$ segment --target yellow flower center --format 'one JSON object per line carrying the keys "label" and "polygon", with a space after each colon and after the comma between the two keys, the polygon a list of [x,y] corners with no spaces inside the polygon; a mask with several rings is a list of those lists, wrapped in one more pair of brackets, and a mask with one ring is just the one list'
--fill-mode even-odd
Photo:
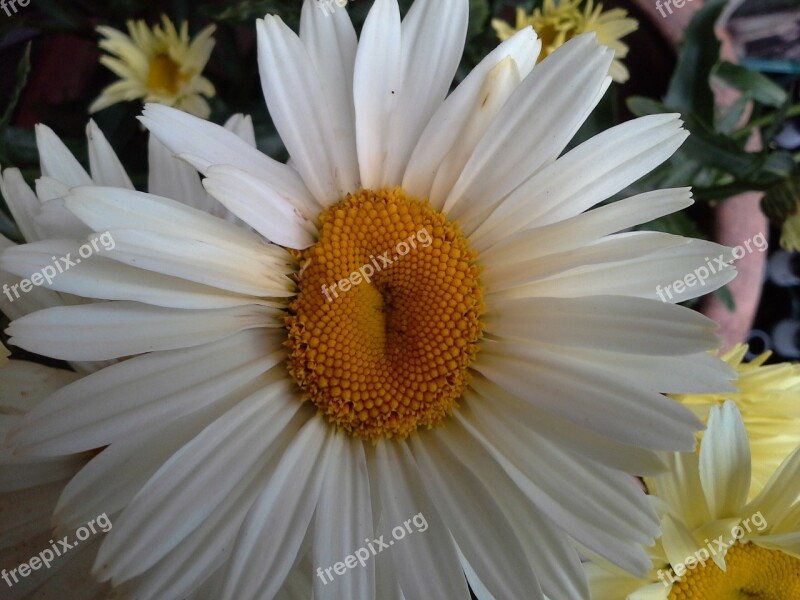
{"label": "yellow flower center", "polygon": [[473,253],[456,224],[448,221],[426,201],[409,197],[399,188],[392,190],[363,190],[347,197],[325,211],[320,218],[318,243],[297,254],[302,267],[298,277],[299,293],[289,306],[288,326],[289,371],[301,388],[332,423],[361,439],[404,438],[420,427],[433,428],[454,408],[467,383],[468,369],[476,354],[482,328],[483,300]]}
{"label": "yellow flower center", "polygon": [[181,80],[180,69],[179,65],[166,53],[159,53],[151,60],[149,70],[147,84],[148,88],[157,91],[173,95],[178,92],[179,84]]}
{"label": "yellow flower center", "polygon": [[726,568],[724,572],[712,563],[689,570],[680,582],[674,584],[669,596],[669,600],[785,600],[800,598],[800,560],[780,551],[767,549],[750,543],[743,544],[737,543],[728,550],[725,556]]}
{"label": "yellow flower center", "polygon": [[542,50],[536,62],[540,62],[553,51],[585,30],[585,18],[579,7],[580,0],[568,0],[553,4],[546,4],[543,10],[536,10],[529,20],[531,25],[536,32],[542,43]]}

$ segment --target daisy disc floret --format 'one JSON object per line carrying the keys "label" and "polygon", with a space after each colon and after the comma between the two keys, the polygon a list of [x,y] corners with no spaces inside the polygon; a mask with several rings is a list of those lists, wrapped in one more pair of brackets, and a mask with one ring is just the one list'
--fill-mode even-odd
{"label": "daisy disc floret", "polygon": [[[468,369],[476,354],[481,332],[482,295],[473,254],[458,227],[424,201],[409,197],[400,189],[357,192],[327,209],[320,217],[319,241],[298,255],[303,268],[299,276],[297,297],[289,306],[289,371],[308,396],[333,423],[362,438],[405,437],[420,427],[429,428],[440,424],[467,387]],[[326,288],[345,274],[359,273],[371,280],[339,292]],[[420,231],[428,234],[411,249],[408,245]]]}
{"label": "daisy disc floret", "polygon": [[143,21],[131,21],[127,23],[128,35],[108,26],[101,26],[96,29],[103,37],[99,44],[107,53],[99,61],[116,74],[120,80],[106,87],[90,107],[90,112],[96,112],[119,102],[140,99],[146,102],[155,102],[176,107],[201,117],[208,117],[210,109],[206,99],[215,95],[215,87],[202,73],[210,57],[214,44],[213,34],[216,26],[211,25],[205,28],[192,40],[189,35],[187,22],[182,22],[179,31],[165,14],[161,24],[150,27]]}

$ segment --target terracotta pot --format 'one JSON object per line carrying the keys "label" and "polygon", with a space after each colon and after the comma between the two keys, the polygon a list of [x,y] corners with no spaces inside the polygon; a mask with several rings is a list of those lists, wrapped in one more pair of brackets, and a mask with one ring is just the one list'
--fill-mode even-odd
{"label": "terracotta pot", "polygon": [[[714,296],[708,297],[701,306],[702,312],[719,323],[719,333],[723,339],[723,350],[747,340],[759,305],[766,266],[767,252],[750,252],[735,263],[740,275],[728,285],[737,308],[732,313]],[[762,192],[750,192],[727,199],[714,209],[714,221],[711,232],[716,242],[729,246],[736,246],[760,233],[768,238],[769,230],[767,221],[759,207]],[[694,13],[702,7],[702,0],[689,0],[680,8],[673,8],[673,12],[665,17],[660,14],[653,0],[630,0],[633,4],[650,18],[652,23],[676,49]],[[719,106],[726,106],[736,100],[738,93],[729,89],[714,89],[715,97]],[[718,36],[722,41],[721,55],[728,61],[737,62],[730,43],[724,31],[718,31]],[[754,151],[760,148],[761,142],[757,132],[748,142],[748,150]]]}

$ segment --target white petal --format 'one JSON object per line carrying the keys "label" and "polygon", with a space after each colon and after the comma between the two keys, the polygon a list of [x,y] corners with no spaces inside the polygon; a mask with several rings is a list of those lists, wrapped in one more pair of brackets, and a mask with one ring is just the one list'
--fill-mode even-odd
{"label": "white petal", "polygon": [[[53,521],[58,524],[76,526],[105,511],[110,514],[118,512],[128,505],[132,499],[162,465],[183,446],[193,439],[206,427],[249,396],[251,392],[238,397],[234,395],[175,421],[159,424],[139,431],[128,437],[115,441],[92,459],[67,485],[54,512]],[[136,457],[136,461],[131,461],[132,456]]]}
{"label": "white petal", "polygon": [[484,248],[492,236],[484,238],[484,243],[474,245],[480,252],[480,259],[483,264],[502,264],[510,260],[520,260],[536,258],[579,247],[614,233],[633,227],[686,208],[692,205],[690,188],[674,188],[647,192],[611,203],[549,225],[525,229],[512,235],[505,234],[502,240],[494,240],[490,247]]}
{"label": "white petal", "polygon": [[120,263],[101,256],[93,256],[91,260],[82,261],[80,266],[59,272],[58,268],[64,264],[58,257],[77,256],[80,243],[68,240],[50,240],[14,247],[0,254],[0,268],[26,278],[37,272],[51,276],[49,284],[46,278],[39,289],[45,288],[89,298],[113,300],[130,300],[160,306],[176,308],[222,308],[263,302],[253,296],[232,293]]}
{"label": "white petal", "polygon": [[[301,405],[288,396],[290,392],[289,382],[285,380],[251,396],[219,418],[169,459],[146,484],[117,518],[112,532],[104,541],[96,560],[96,573],[100,579],[125,580],[139,574],[154,564],[183,539],[192,533],[215,508],[224,501],[228,491],[252,476],[268,458],[267,449]],[[191,514],[186,513],[186,506],[191,506]]]}
{"label": "white petal", "polygon": [[458,458],[458,454],[451,451],[432,435],[424,436],[412,436],[411,446],[427,489],[438,506],[447,507],[442,513],[443,519],[450,530],[459,548],[482,582],[496,598],[544,598],[538,581],[527,560],[515,532],[486,486]]}
{"label": "white petal", "polygon": [[597,44],[594,34],[584,34],[563,45],[539,64],[530,76],[523,81],[497,115],[495,124],[477,145],[462,174],[449,195],[444,207],[454,218],[460,218],[470,211],[481,211],[491,207],[560,154],[598,98],[596,93],[603,85],[612,54],[610,50]]}
{"label": "white petal", "polygon": [[[547,279],[501,293],[505,297],[576,297],[596,295],[611,295],[634,296],[676,303],[707,294],[730,282],[736,275],[736,268],[730,265],[722,269],[715,269],[714,264],[717,257],[724,261],[729,261],[730,252],[727,248],[701,240],[691,239],[685,244],[616,262],[583,266]],[[693,285],[686,285],[684,280],[689,274],[695,277]],[[679,292],[672,286],[680,281],[684,291]]]}
{"label": "white petal", "polygon": [[[548,517],[541,512],[522,492],[513,480],[497,466],[488,453],[482,448],[459,426],[436,429],[425,436],[435,437],[449,448],[470,469],[497,501],[513,529],[514,535],[522,545],[526,557],[546,596],[550,598],[587,598],[586,583],[579,556],[568,536]],[[471,587],[475,588],[468,570],[465,568]],[[482,597],[493,597],[486,589]],[[479,584],[485,589],[484,581]]]}
{"label": "white petal", "polygon": [[6,331],[11,336],[10,343],[32,352],[66,360],[90,361],[110,359],[153,351],[190,347],[208,343],[247,329],[265,327],[276,327],[282,324],[282,313],[264,307],[250,306],[210,310],[175,310],[128,302],[110,302],[85,305],[49,308],[13,321]]}
{"label": "white petal", "polygon": [[717,347],[721,339],[713,332],[717,326],[713,321],[688,308],[645,299],[614,296],[588,296],[581,298],[533,298],[510,300],[499,300],[489,305],[486,317],[486,331],[505,338],[541,342],[566,346],[596,348],[614,352],[640,353],[650,355],[681,355],[693,352],[699,353]]}
{"label": "white petal", "polygon": [[329,15],[320,10],[316,0],[307,0],[303,5],[300,27],[300,39],[305,47],[324,91],[325,106],[323,110],[326,118],[332,128],[335,142],[336,160],[344,166],[349,179],[360,185],[355,137],[355,117],[353,93],[353,74],[358,41],[354,28],[347,10],[338,10]]}
{"label": "white petal", "polygon": [[[622,568],[631,572],[646,573],[651,563],[642,547],[620,536],[619,524],[609,528],[609,523],[596,517],[597,505],[592,502],[590,508],[580,508],[580,504],[585,501],[582,494],[576,495],[565,487],[562,474],[555,472],[538,476],[533,481],[527,473],[522,471],[556,469],[553,465],[542,463],[540,457],[527,462],[513,461],[502,454],[496,447],[497,437],[487,437],[462,409],[453,416],[473,439],[483,447],[526,496],[551,519],[578,542]],[[650,530],[653,537],[657,534],[657,520],[654,514],[636,523],[640,530],[640,535]],[[551,498],[549,491],[542,486],[561,489],[558,500]],[[514,449],[513,444],[506,444],[509,450],[529,452],[527,445]],[[628,485],[617,488],[618,502],[627,495],[618,493]],[[588,465],[582,465],[576,461],[574,466],[587,469]],[[605,487],[613,485],[609,480],[601,484]],[[627,501],[632,499],[632,491],[628,490]],[[558,446],[553,445],[549,451],[557,450]],[[628,513],[626,517],[629,523],[632,512]]]}
{"label": "white petal", "polygon": [[[326,474],[315,516],[313,535],[313,563],[325,569],[342,560],[362,547],[365,539],[373,540],[373,529],[369,480],[367,474],[366,458],[362,442],[340,432],[333,438],[330,461],[337,467]],[[324,577],[314,576],[314,598],[318,600],[335,600],[339,598],[375,598],[375,564],[371,556],[362,565],[363,556],[362,552],[357,558],[361,559],[358,566],[341,576],[337,576],[331,581]]]}
{"label": "white petal", "polygon": [[607,437],[596,434],[565,419],[558,417],[547,411],[508,392],[495,384],[476,374],[469,382],[474,394],[470,392],[470,404],[479,403],[508,414],[521,424],[550,440],[605,465],[630,473],[641,474],[659,473],[666,468],[658,453],[633,446],[618,443]]}
{"label": "white petal", "polygon": [[0,288],[2,292],[0,296],[0,310],[7,317],[12,320],[42,309],[63,305],[64,300],[60,295],[50,290],[39,287],[33,287],[27,294],[20,289],[20,280],[18,276],[0,270]]}
{"label": "white petal", "polygon": [[674,249],[691,244],[690,238],[658,232],[641,231],[615,234],[601,239],[581,247],[540,258],[535,258],[520,262],[513,261],[506,264],[488,266],[482,276],[482,282],[493,293],[499,293],[511,288],[521,288],[529,284],[575,269],[585,268],[591,265],[606,264]]}
{"label": "white petal", "polygon": [[448,92],[463,52],[469,15],[469,4],[459,0],[417,0],[410,7],[402,22],[401,29],[401,85],[396,91],[396,105],[392,113],[388,133],[387,159],[384,167],[383,182],[393,186],[400,184],[411,154],[429,120],[445,98]]}
{"label": "white petal", "polygon": [[402,80],[402,57],[400,13],[397,0],[376,0],[370,10],[362,30],[355,62],[354,81],[354,101],[356,120],[356,139],[362,187],[369,189],[378,189],[387,183],[384,179],[389,149],[391,116],[397,104]]}
{"label": "white petal", "polygon": [[[435,177],[445,156],[452,150],[456,150],[454,144],[471,122],[477,108],[481,106],[489,74],[497,65],[508,57],[514,61],[521,81],[525,79],[533,68],[541,45],[532,29],[527,27],[503,42],[491,52],[475,67],[436,111],[423,132],[411,156],[402,184],[408,193],[420,197],[429,197]],[[469,140],[473,144],[462,150],[471,155],[477,140]]]}
{"label": "white petal", "polygon": [[175,157],[173,153],[151,133],[148,142],[149,167],[148,184],[148,192],[154,195],[172,199],[210,214],[216,214],[214,210],[222,208],[203,188],[197,171],[189,164]]}
{"label": "white petal", "polygon": [[18,228],[27,241],[36,241],[42,238],[42,231],[35,221],[40,208],[40,204],[37,197],[25,181],[18,168],[5,169],[0,174],[0,191]]}
{"label": "white petal", "polygon": [[517,64],[511,57],[507,56],[491,69],[471,111],[467,124],[443,160],[435,179],[430,194],[430,200],[433,206],[441,209],[451,190],[461,174],[476,145],[484,135],[499,111],[521,82]]}
{"label": "white petal", "polygon": [[506,198],[470,237],[484,244],[483,236],[498,239],[532,225],[542,226],[574,216],[612,195],[638,179],[669,158],[688,136],[676,114],[661,114],[635,119],[604,131],[570,151],[529,179]]}
{"label": "white petal", "polygon": [[92,231],[65,207],[61,199],[69,194],[69,189],[56,181],[46,177],[42,177],[36,181],[37,194],[42,202],[40,211],[36,218],[37,223],[43,233],[42,239],[55,238],[83,238]]}
{"label": "white petal", "polygon": [[[549,350],[559,355],[566,361],[575,360],[593,364],[602,369],[609,375],[620,381],[637,381],[645,391],[674,394],[689,393],[696,394],[737,392],[738,388],[732,382],[737,378],[737,371],[708,351],[686,355],[653,357],[644,353],[632,353],[610,352],[602,349],[584,348],[561,348],[550,346]],[[681,377],[675,377],[675,373],[681,373]],[[641,373],[647,373],[647,377],[642,377]]]}
{"label": "white petal", "polygon": [[263,89],[270,115],[288,150],[298,171],[311,192],[321,205],[328,205],[358,188],[358,179],[353,147],[347,147],[347,132],[344,137],[345,146],[339,145],[341,131],[337,131],[335,113],[331,119],[326,113],[326,91],[305,48],[297,36],[277,17],[269,15],[257,23],[259,54],[259,69]]}
{"label": "white petal", "polygon": [[50,128],[42,124],[36,124],[35,129],[37,145],[39,151],[42,174],[69,186],[92,185],[92,180],[86,171],[75,158],[66,146]]}
{"label": "white petal", "polygon": [[213,243],[166,234],[139,230],[113,230],[105,234],[112,236],[115,247],[106,254],[108,258],[133,266],[240,294],[264,297],[286,297],[292,295],[296,284],[287,276],[292,270],[289,265],[292,258],[280,248],[264,246],[255,253],[251,248],[243,249],[220,247]]}
{"label": "white petal", "polygon": [[235,165],[264,180],[275,187],[276,191],[299,208],[318,206],[298,174],[295,170],[272,159],[259,151],[234,133],[224,128],[179,110],[157,104],[147,104],[140,121],[168,147],[177,155],[185,158],[197,169],[204,173],[209,166],[216,164]]}
{"label": "white petal", "polygon": [[[621,379],[591,361],[583,361],[528,345],[502,342],[484,345],[473,367],[498,385],[546,410],[595,432],[620,442],[654,450],[691,450],[695,447],[694,431],[702,429],[702,423],[687,409],[672,400],[649,390],[645,384],[646,374],[637,379]],[[622,421],[618,415],[626,415]]]}
{"label": "white petal", "polygon": [[86,128],[86,132],[88,143],[89,158],[92,180],[98,185],[135,189],[130,179],[120,161],[109,142],[94,121],[90,120]]}
{"label": "white petal", "polygon": [[205,189],[234,214],[269,240],[279,245],[296,249],[305,249],[316,241],[318,233],[313,221],[314,216],[303,213],[289,203],[261,180],[233,166],[220,165],[210,167],[207,172],[207,177],[203,182]]}
{"label": "white petal", "polygon": [[[37,488],[53,483],[60,482],[57,488],[59,489],[72,477],[77,473],[90,457],[86,454],[64,457],[41,459],[33,459],[26,457],[11,456],[6,450],[0,450],[0,496],[10,493],[31,488]],[[4,517],[11,525],[13,516],[4,511]],[[52,510],[52,505],[49,512],[45,515],[48,519]],[[0,499],[0,509],[4,502]],[[16,524],[22,527],[22,522]],[[1,548],[4,542],[0,542]]]}
{"label": "white petal", "polygon": [[[525,429],[508,414],[502,413],[484,403],[471,403],[464,419],[481,428],[493,442],[496,448],[548,496],[580,519],[591,515],[591,519],[601,523],[600,527],[624,539],[646,544],[651,543],[658,532],[655,512],[633,477],[599,464],[588,458],[575,455],[540,435]],[[574,498],[576,482],[580,482],[582,499]],[[531,462],[532,456],[539,456],[539,461]]]}
{"label": "white petal", "polygon": [[257,234],[247,231],[228,222],[174,200],[140,192],[95,186],[74,188],[64,201],[68,209],[95,231],[105,231],[111,229],[142,229],[174,236],[176,232],[176,222],[181,224],[181,230],[190,232],[192,239],[205,241],[240,250],[243,244],[255,249],[264,247],[263,241]]}
{"label": "white petal", "polygon": [[102,447],[142,429],[179,418],[215,402],[249,383],[281,361],[285,355],[278,334],[269,335],[262,331],[247,331],[213,343],[186,349],[149,354],[133,358],[103,369],[57,391],[28,414],[9,436],[8,441],[19,452],[41,455],[67,454]]}
{"label": "white petal", "polygon": [[256,142],[255,133],[251,116],[240,113],[232,114],[224,125],[224,128],[234,133],[254,148],[256,148]]}
{"label": "white petal", "polygon": [[255,600],[261,598],[272,598],[282,585],[294,562],[319,498],[324,474],[329,463],[330,447],[333,431],[318,415],[310,419],[296,435],[284,454],[276,470],[250,509],[235,543],[232,557],[228,566],[222,600]]}
{"label": "white petal", "polygon": [[[469,594],[464,576],[461,570],[455,545],[450,531],[426,490],[424,481],[406,443],[392,440],[382,440],[375,446],[376,466],[382,511],[381,524],[387,531],[387,543],[394,542],[387,551],[394,566],[395,575],[407,600],[424,600],[428,598],[469,599]],[[424,531],[416,531],[398,540],[394,540],[388,533],[390,527],[402,526],[404,522],[419,515],[429,527]]]}
{"label": "white petal", "polygon": [[0,414],[15,415],[22,415],[33,409],[47,396],[79,378],[78,374],[64,369],[51,367],[36,363],[19,360],[11,360],[0,371],[0,380],[2,384],[2,395],[0,399]]}

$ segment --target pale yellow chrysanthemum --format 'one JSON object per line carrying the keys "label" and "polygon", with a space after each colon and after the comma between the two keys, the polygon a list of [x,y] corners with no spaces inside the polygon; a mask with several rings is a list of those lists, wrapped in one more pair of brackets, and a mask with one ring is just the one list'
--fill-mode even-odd
{"label": "pale yellow chrysanthemum", "polygon": [[786,458],[754,499],[747,501],[751,479],[751,456],[742,416],[733,401],[710,409],[709,424],[698,453],[673,453],[665,456],[668,468],[664,473],[645,479],[653,502],[659,513],[662,535],[651,549],[652,569],[644,579],[598,563],[584,565],[589,580],[591,600],[736,600],[746,598],[769,600],[788,600],[800,597],[800,491],[797,484],[800,477],[800,447]]}
{"label": "pale yellow chrysanthemum", "polygon": [[735,402],[741,411],[748,434],[753,458],[753,483],[751,489],[751,499],[759,492],[780,462],[800,444],[800,364],[783,363],[764,366],[772,352],[765,352],[748,363],[742,363],[749,346],[741,343],[720,357],[739,372],[738,393],[730,393],[695,395],[678,395],[672,396],[696,413],[702,420],[707,420],[711,408],[729,399]]}
{"label": "pale yellow chrysanthemum", "polygon": [[629,77],[629,72],[621,61],[628,54],[628,46],[619,40],[638,28],[638,23],[635,19],[627,17],[627,11],[623,9],[615,9],[603,12],[601,3],[594,6],[594,0],[587,0],[583,10],[579,7],[583,0],[544,0],[544,5],[529,14],[522,8],[518,8],[515,28],[501,19],[492,19],[492,25],[501,40],[507,40],[513,33],[531,25],[542,41],[542,50],[539,56],[539,61],[569,40],[583,32],[595,32],[599,42],[611,48],[615,53],[615,59],[612,64],[610,73],[615,82],[624,83]]}
{"label": "pale yellow chrysanthemum", "polygon": [[162,24],[151,28],[143,21],[128,21],[127,26],[129,35],[108,26],[101,26],[96,29],[104,38],[98,45],[109,54],[102,57],[99,61],[122,79],[106,87],[90,108],[90,112],[96,112],[119,102],[140,99],[175,107],[203,118],[209,117],[210,108],[204,97],[212,97],[216,94],[213,84],[201,74],[208,61],[215,42],[212,36],[216,27],[212,25],[206,27],[192,41],[189,36],[187,22],[182,22],[179,33],[168,17],[162,16]]}

